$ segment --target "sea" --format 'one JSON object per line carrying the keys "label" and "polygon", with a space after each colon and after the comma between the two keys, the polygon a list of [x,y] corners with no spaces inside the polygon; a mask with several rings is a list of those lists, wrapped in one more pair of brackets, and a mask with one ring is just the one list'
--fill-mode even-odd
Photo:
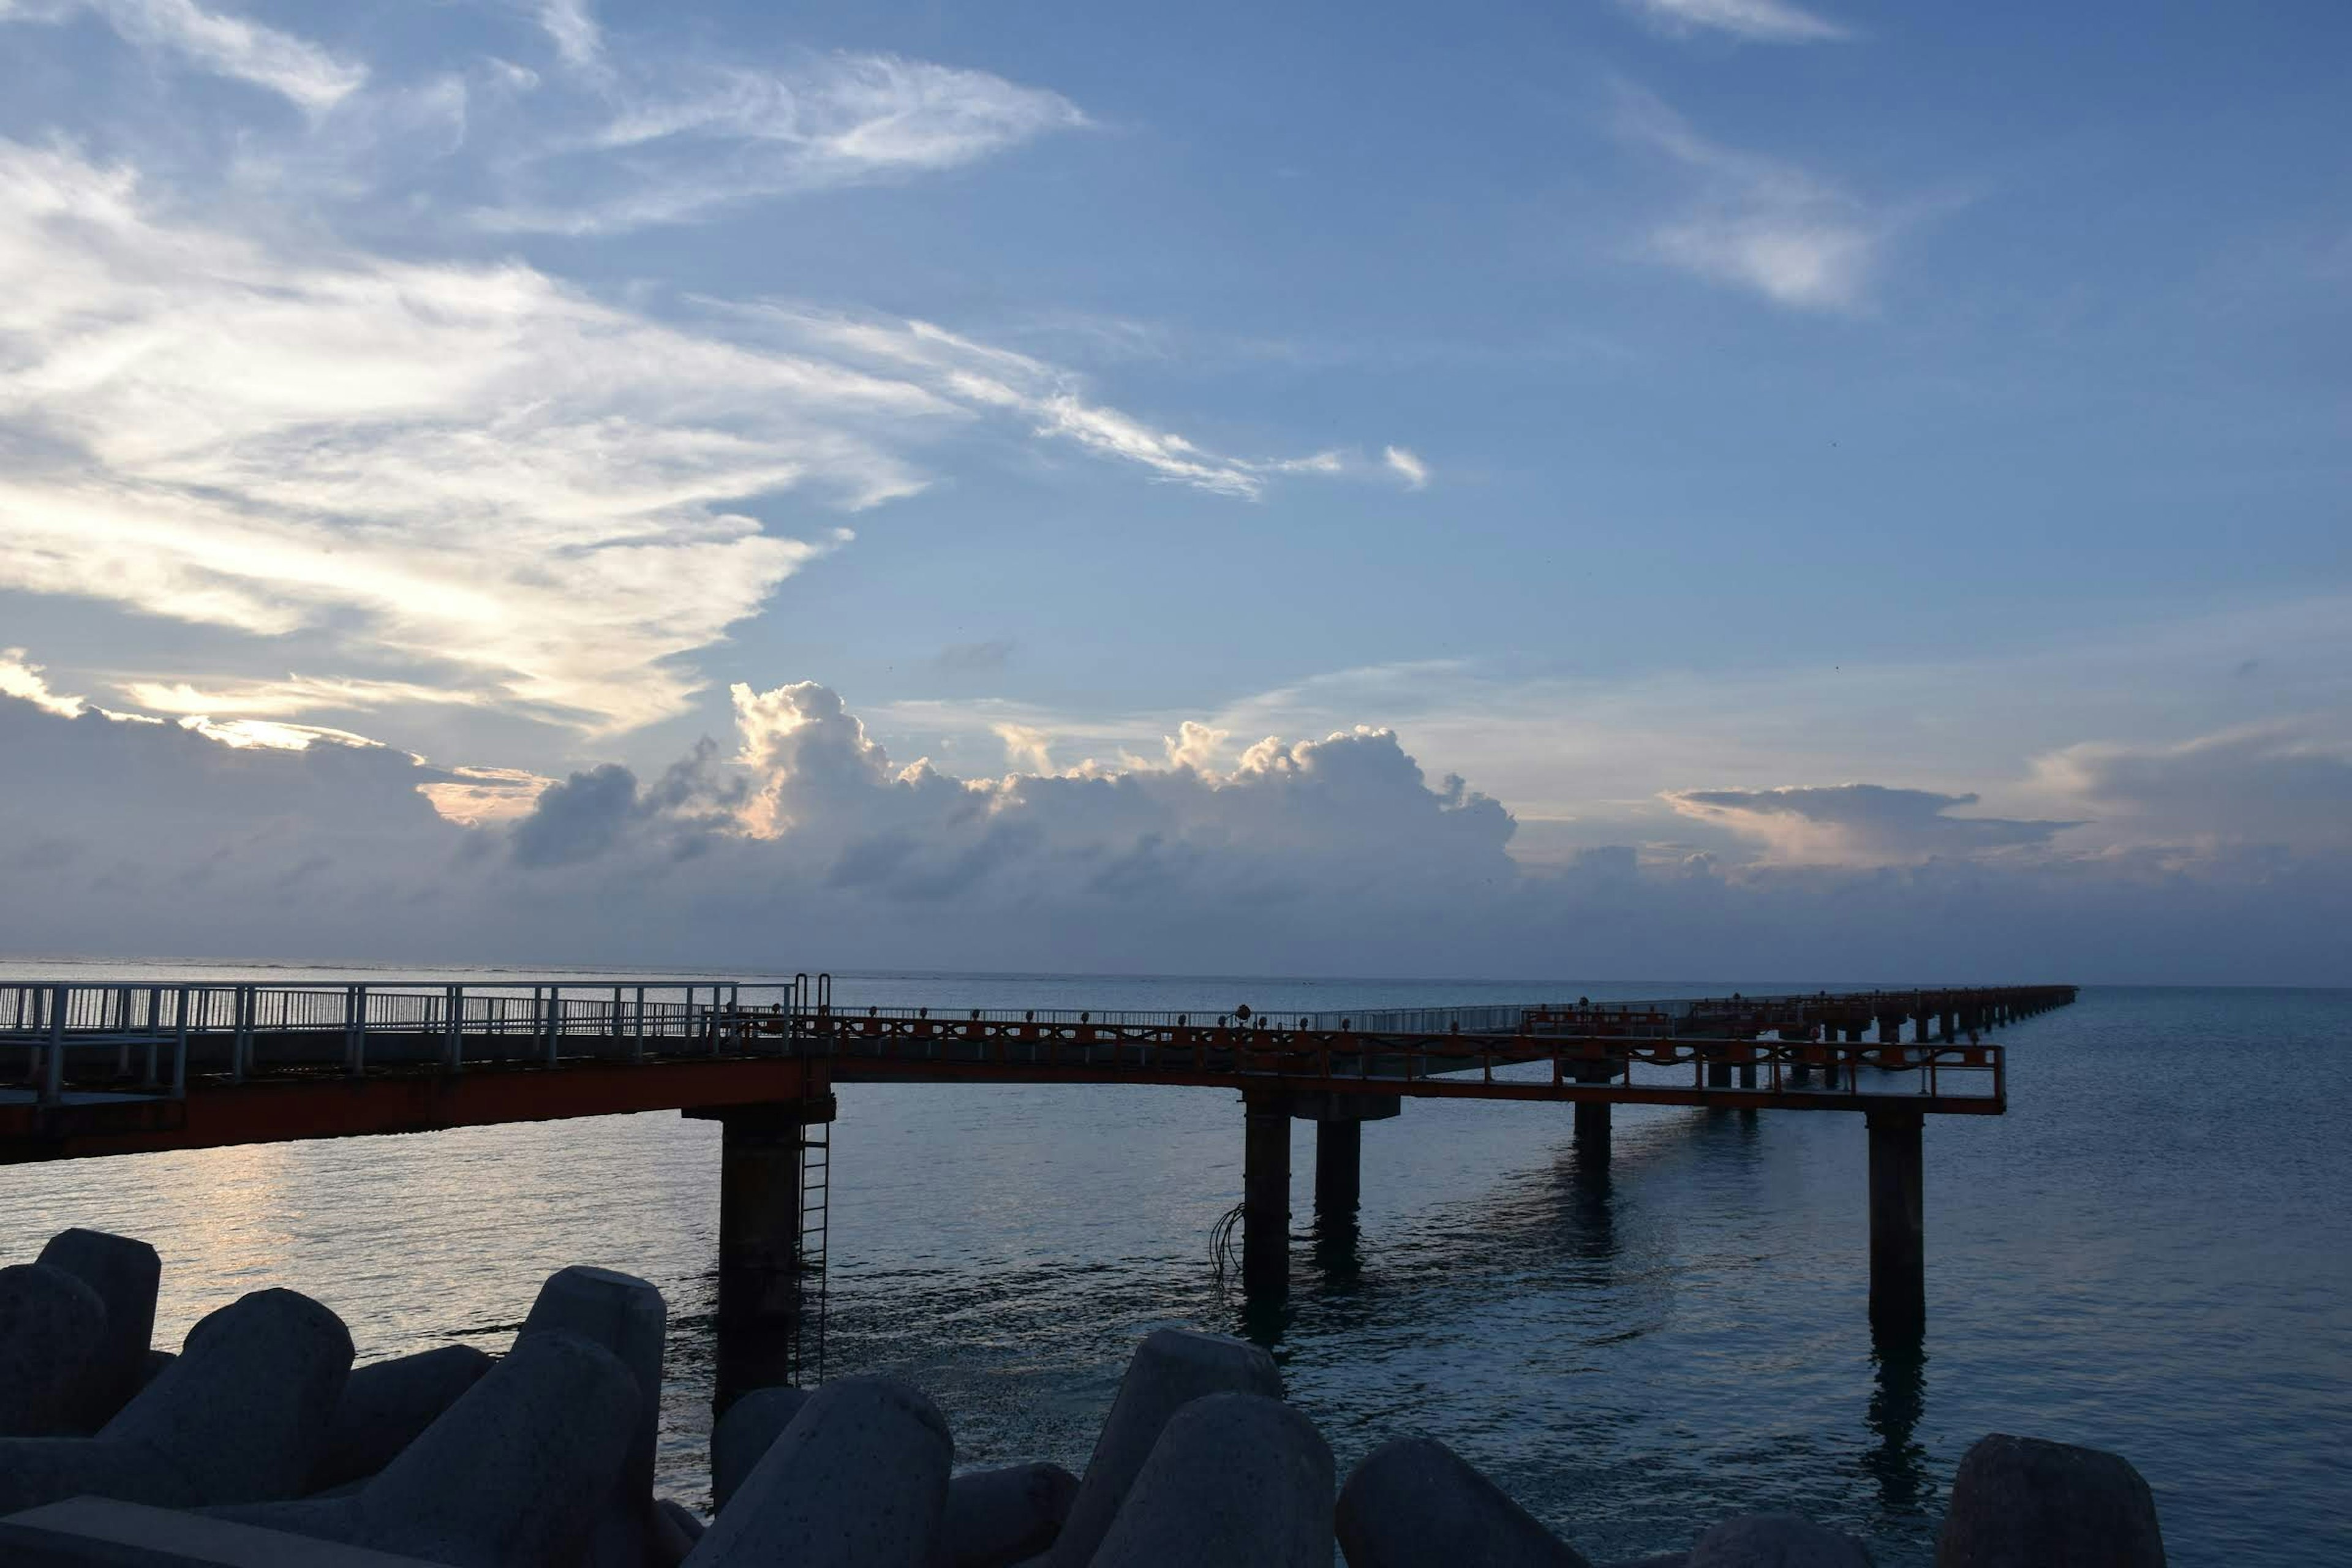
{"label": "sea", "polygon": [[[2076,1004],[2008,1027],[2008,1114],[1931,1119],[1925,1137],[1927,1327],[1920,1342],[1874,1347],[1868,1324],[1864,1131],[1852,1114],[1618,1107],[1606,1184],[1578,1166],[1567,1106],[1423,1100],[1363,1132],[1361,1208],[1353,1236],[1316,1234],[1311,1125],[1297,1122],[1291,1290],[1278,1313],[1248,1307],[1213,1260],[1211,1237],[1242,1186],[1242,1108],[1229,1090],[1125,1087],[844,1085],[831,1145],[824,1370],[890,1372],[927,1389],[951,1422],[961,1468],[1048,1459],[1082,1471],[1131,1347],[1151,1328],[1176,1323],[1258,1338],[1345,1470],[1391,1436],[1434,1435],[1596,1562],[1685,1549],[1709,1522],[1742,1511],[1791,1510],[1863,1538],[1881,1565],[1927,1564],[1958,1460],[1989,1431],[2033,1436],[2120,1452],[2151,1484],[2173,1563],[2290,1565],[2352,1561],[2352,991],[2088,987]],[[164,1259],[158,1344],[247,1290],[287,1285],[331,1305],[369,1360],[457,1342],[503,1348],[549,1271],[591,1262],[656,1281],[671,1309],[659,1479],[664,1493],[708,1509],[719,1129],[667,1113],[0,1168],[0,1261],[26,1261],[56,1229],[84,1225],[147,1238]],[[1695,984],[876,973],[835,976],[837,1005],[1286,1011],[1858,989],[1832,978],[1732,977]],[[362,968],[112,962],[0,963],[0,979],[370,977]],[[412,976],[486,984],[590,975],[481,967]]]}

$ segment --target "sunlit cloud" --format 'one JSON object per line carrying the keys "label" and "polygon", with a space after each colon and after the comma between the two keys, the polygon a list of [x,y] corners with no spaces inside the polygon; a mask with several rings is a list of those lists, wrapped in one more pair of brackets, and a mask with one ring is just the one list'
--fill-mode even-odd
{"label": "sunlit cloud", "polygon": [[919,451],[949,432],[1008,418],[1034,435],[1219,495],[1255,498],[1285,464],[1225,457],[1091,397],[1068,372],[921,322],[765,310],[720,313],[748,342],[666,324],[600,302],[529,267],[391,262],[348,251],[291,252],[180,218],[152,205],[134,175],[56,150],[0,144],[0,424],[34,454],[0,475],[0,585],[110,601],[144,613],[271,637],[331,626],[354,647],[434,668],[434,679],[142,689],[159,711],[192,711],[288,716],[303,705],[383,707],[430,683],[446,702],[496,702],[594,732],[631,728],[681,710],[700,683],[684,659],[759,609],[780,582],[850,534],[778,538],[743,507],[790,491],[853,511],[915,493],[930,482]]}
{"label": "sunlit cloud", "polygon": [[52,692],[44,676],[44,667],[30,663],[26,650],[21,647],[0,648],[0,695],[25,700],[44,711],[58,717],[72,718],[83,711],[85,704],[81,698]]}
{"label": "sunlit cloud", "polygon": [[1409,489],[1416,490],[1426,489],[1430,479],[1430,470],[1425,462],[1411,451],[1397,446],[1384,447],[1383,461],[1390,469],[1402,479]]}
{"label": "sunlit cloud", "polygon": [[128,701],[152,712],[178,715],[236,714],[251,718],[282,717],[322,710],[360,710],[415,704],[478,706],[487,700],[482,693],[464,689],[412,682],[303,677],[298,675],[277,680],[230,680],[200,687],[184,680],[130,679],[118,682],[116,688]]}
{"label": "sunlit cloud", "polygon": [[1783,786],[1762,790],[1684,790],[1665,792],[1662,798],[1684,816],[1720,825],[1765,847],[1770,859],[1782,863],[1876,864],[1913,862],[1942,855],[1966,855],[2047,844],[2054,835],[2078,823],[1954,816],[1956,810],[1979,805],[1979,796],[1861,784],[1829,786]]}

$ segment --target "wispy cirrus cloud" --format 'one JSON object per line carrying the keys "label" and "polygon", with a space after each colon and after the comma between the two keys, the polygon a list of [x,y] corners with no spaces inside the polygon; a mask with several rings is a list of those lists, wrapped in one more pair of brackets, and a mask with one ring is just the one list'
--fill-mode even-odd
{"label": "wispy cirrus cloud", "polygon": [[244,698],[249,717],[389,703],[404,682],[604,732],[677,713],[700,685],[687,658],[759,609],[779,583],[848,533],[779,538],[745,508],[789,493],[854,511],[917,492],[930,481],[922,452],[946,434],[1007,425],[1164,479],[1228,497],[1254,498],[1278,476],[1362,470],[1362,461],[1232,458],[1097,399],[1066,371],[919,321],[707,303],[709,319],[680,326],[614,307],[527,266],[392,261],[338,247],[304,247],[211,226],[145,191],[133,171],[0,142],[0,432],[23,452],[0,476],[0,586],[105,600],[137,612],[273,637],[326,627],[370,665],[416,668],[404,681],[251,684],[149,691],[165,710],[229,716],[212,696]]}
{"label": "wispy cirrus cloud", "polygon": [[1652,226],[1643,245],[1647,256],[1694,276],[1759,293],[1777,305],[1805,310],[1850,313],[1866,309],[1876,271],[1895,226],[1888,216],[1841,187],[1796,165],[1719,143],[1699,133],[1685,119],[1651,94],[1625,88],[1618,93],[1617,130],[1628,140],[1664,155],[1685,174],[1692,188],[1678,210]]}
{"label": "wispy cirrus cloud", "polygon": [[570,109],[568,128],[547,132],[506,159],[500,174],[509,194],[475,215],[490,231],[598,235],[698,220],[727,208],[780,195],[937,172],[971,164],[1047,134],[1088,124],[1078,107],[1058,93],[1010,81],[984,71],[877,53],[803,53],[779,66],[700,61],[654,49],[643,54],[606,51],[583,5],[545,7],[541,16],[562,59],[589,83],[593,96]]}
{"label": "wispy cirrus cloud", "polygon": [[1841,40],[1851,36],[1848,28],[1783,0],[1622,0],[1626,4],[1659,28],[1677,35],[1713,30],[1752,40],[1779,43],[1805,43]]}
{"label": "wispy cirrus cloud", "polygon": [[227,12],[208,10],[191,0],[33,0],[16,5],[0,4],[0,21],[60,22],[82,12],[96,16],[134,47],[178,56],[203,71],[264,88],[315,115],[331,109],[367,82],[367,68],[298,37]]}

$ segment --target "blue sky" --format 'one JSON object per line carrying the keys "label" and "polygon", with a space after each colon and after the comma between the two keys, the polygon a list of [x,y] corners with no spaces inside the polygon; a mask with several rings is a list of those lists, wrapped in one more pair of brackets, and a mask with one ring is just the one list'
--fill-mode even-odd
{"label": "blue sky", "polygon": [[[370,742],[421,781],[460,860],[521,864],[588,795],[539,798],[546,782],[617,765],[593,859],[691,822],[747,866],[796,834],[813,906],[877,854],[954,856],[951,820],[1055,817],[1038,842],[1114,858],[1146,841],[1280,862],[1313,837],[1235,818],[1249,787],[1310,788],[1344,752],[1249,751],[1386,729],[1429,788],[1378,843],[1493,798],[1507,874],[1711,879],[1764,912],[1788,875],[1997,877],[2058,909],[2049,880],[2242,891],[2352,853],[2351,444],[2352,144],[2340,74],[2352,18],[2336,5],[1895,7],[1759,0],[1589,0],[1474,7],[635,7],[573,1],[344,8],[150,0],[0,0],[0,688],[57,724],[173,730],[292,771]],[[838,697],[861,805],[773,761],[790,727],[828,724]],[[0,815],[0,856],[78,838],[68,791],[48,812]],[[1149,812],[1097,818],[1066,783],[1126,776]],[[725,774],[661,800],[656,782],[706,736]],[[898,770],[924,756],[950,788],[929,816]],[[224,805],[199,835],[249,846],[272,835]],[[1053,960],[1053,925],[1024,898],[1033,944],[982,958]],[[1176,806],[1176,773],[1231,797]],[[1011,898],[974,870],[951,899]]]}

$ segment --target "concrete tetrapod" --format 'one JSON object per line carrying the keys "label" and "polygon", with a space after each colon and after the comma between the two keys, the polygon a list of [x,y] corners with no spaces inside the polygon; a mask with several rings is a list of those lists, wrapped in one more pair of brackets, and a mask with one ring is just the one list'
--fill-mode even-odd
{"label": "concrete tetrapod", "polygon": [[1278,1400],[1255,1394],[1220,1393],[1190,1402],[1169,1421],[1092,1561],[1093,1568],[1328,1568],[1332,1557],[1334,1465],[1328,1447],[1307,1418]]}
{"label": "concrete tetrapod", "polygon": [[352,1353],[350,1335],[331,1311],[295,1291],[271,1289],[252,1293],[203,1319],[189,1333],[181,1354],[92,1438],[0,1438],[0,1515],[83,1493],[171,1507],[289,1498],[301,1484],[348,1373]]}
{"label": "concrete tetrapod", "polygon": [[1960,1463],[1937,1543],[1936,1568],[2018,1568],[2063,1563],[2070,1568],[2161,1568],[2166,1560],[2155,1503],[2146,1481],[2127,1460],[2105,1451],[1991,1433],[1972,1446]]}
{"label": "concrete tetrapod", "polygon": [[738,1397],[714,1423],[710,1448],[714,1512],[724,1510],[743,1481],[810,1397],[809,1392],[791,1385],[751,1390]]}
{"label": "concrete tetrapod", "polygon": [[1235,1339],[1178,1329],[1160,1329],[1145,1337],[1130,1360],[1059,1536],[1045,1560],[1045,1568],[1087,1568],[1170,1418],[1189,1401],[1214,1393],[1241,1391],[1279,1400],[1282,1391],[1279,1371],[1265,1350]]}
{"label": "concrete tetrapod", "polygon": [[1395,1439],[1380,1447],[1356,1467],[1339,1496],[1336,1513],[1337,1539],[1351,1568],[1452,1568],[1465,1561],[1501,1568],[1592,1568],[1588,1559],[1556,1536],[1443,1443],[1424,1436]]}
{"label": "concrete tetrapod", "polygon": [[797,1568],[930,1568],[939,1547],[953,1446],[945,1420],[925,1394],[905,1384],[880,1376],[856,1376],[831,1382],[815,1390],[757,1465],[687,1559],[688,1568],[746,1568],[787,1563]]}
{"label": "concrete tetrapod", "polygon": [[1012,1568],[1048,1548],[1058,1535],[1078,1489],[1078,1479],[1061,1467],[1045,1462],[970,1472],[950,1479],[943,1527],[944,1547],[942,1559],[949,1568]]}
{"label": "concrete tetrapod", "polygon": [[633,1458],[639,1412],[639,1380],[605,1347],[580,1335],[541,1330],[520,1335],[514,1347],[358,1493],[359,1544],[468,1568],[571,1568],[602,1521],[586,1500],[611,1493]]}
{"label": "concrete tetrapod", "polygon": [[491,1357],[473,1346],[455,1344],[354,1368],[349,1375],[304,1489],[314,1494],[372,1476],[386,1466],[473,1385],[493,1364]]}
{"label": "concrete tetrapod", "polygon": [[1859,1541],[1790,1513],[1738,1516],[1713,1526],[1699,1537],[1685,1560],[1689,1568],[1870,1568],[1872,1558]]}
{"label": "concrete tetrapod", "polygon": [[543,1283],[516,1342],[537,1332],[559,1331],[575,1334],[604,1347],[631,1371],[639,1385],[638,1418],[633,1442],[589,1553],[590,1568],[637,1568],[645,1554],[645,1539],[650,1518],[667,1324],[666,1304],[656,1288],[642,1279],[602,1268],[573,1266],[557,1271]]}
{"label": "concrete tetrapod", "polygon": [[45,1246],[37,1261],[67,1271],[89,1285],[105,1304],[106,1333],[98,1365],[91,1370],[82,1431],[95,1431],[116,1414],[143,1384],[160,1281],[160,1258],[153,1247],[142,1241],[78,1227],[60,1232]]}
{"label": "concrete tetrapod", "polygon": [[107,1343],[106,1309],[99,1293],[75,1275],[47,1264],[0,1267],[0,1436],[44,1437],[88,1429],[81,1423]]}
{"label": "concrete tetrapod", "polygon": [[352,1492],[272,1504],[209,1510],[215,1516],[302,1536],[403,1553],[467,1568],[572,1568],[606,1515],[592,1500],[609,1494],[628,1454],[635,1427],[637,1382],[605,1348],[576,1335],[544,1331],[527,1335],[376,1476]]}

